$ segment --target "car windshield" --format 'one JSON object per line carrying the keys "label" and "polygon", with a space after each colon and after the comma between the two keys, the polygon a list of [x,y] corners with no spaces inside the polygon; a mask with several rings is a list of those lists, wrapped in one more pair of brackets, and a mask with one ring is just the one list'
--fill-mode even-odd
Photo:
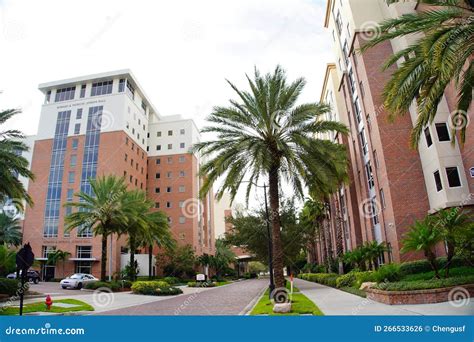
{"label": "car windshield", "polygon": [[82,279],[83,275],[79,274],[75,274],[69,277],[72,279]]}

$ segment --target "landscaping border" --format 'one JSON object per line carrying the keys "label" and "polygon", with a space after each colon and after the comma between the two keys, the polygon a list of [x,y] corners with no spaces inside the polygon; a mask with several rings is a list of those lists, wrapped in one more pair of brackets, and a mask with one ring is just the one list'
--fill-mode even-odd
{"label": "landscaping border", "polygon": [[449,298],[452,290],[458,288],[462,288],[466,290],[465,293],[468,293],[470,298],[474,297],[474,284],[466,284],[462,285],[433,289],[403,291],[389,291],[370,288],[366,289],[367,298],[375,301],[390,305],[411,304],[425,304],[445,302],[457,298]]}

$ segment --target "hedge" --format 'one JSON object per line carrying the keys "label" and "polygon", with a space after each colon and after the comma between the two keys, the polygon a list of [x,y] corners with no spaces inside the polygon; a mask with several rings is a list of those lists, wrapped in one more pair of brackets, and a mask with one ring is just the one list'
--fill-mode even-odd
{"label": "hedge", "polygon": [[182,290],[178,288],[172,287],[167,282],[163,281],[138,281],[134,282],[131,288],[134,293],[146,295],[155,295],[160,296],[181,294]]}
{"label": "hedge", "polygon": [[214,282],[200,282],[190,281],[192,282],[188,282],[187,285],[189,287],[205,287],[203,288],[210,287],[215,287],[216,285],[216,283]]}
{"label": "hedge", "polygon": [[108,288],[114,292],[116,292],[123,288],[129,288],[133,285],[132,284],[131,282],[127,280],[122,280],[124,281],[117,281],[107,282],[99,281],[86,284],[84,288],[94,290],[101,288]]}
{"label": "hedge", "polygon": [[448,287],[474,283],[474,275],[470,275],[468,276],[462,276],[447,278],[416,281],[403,281],[388,283],[381,283],[376,285],[375,288],[377,289],[389,291],[404,291],[415,290],[432,289]]}
{"label": "hedge", "polygon": [[[14,296],[18,294],[19,287],[20,282],[18,280],[14,279],[0,278],[0,294],[5,294],[9,296]],[[25,290],[27,291],[29,287],[29,283],[25,283]]]}
{"label": "hedge", "polygon": [[[409,262],[405,262],[400,265],[400,273],[402,276],[406,275],[422,273],[433,271],[429,263],[426,259],[422,260],[418,260]],[[451,268],[463,266],[469,266],[468,262],[464,258],[458,257],[454,257],[451,262],[450,267]],[[437,258],[437,264],[440,269],[445,268],[447,261],[446,257]]]}

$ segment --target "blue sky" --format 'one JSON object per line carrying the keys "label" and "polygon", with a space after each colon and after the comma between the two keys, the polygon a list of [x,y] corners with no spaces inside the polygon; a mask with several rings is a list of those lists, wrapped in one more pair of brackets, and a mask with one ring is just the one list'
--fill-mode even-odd
{"label": "blue sky", "polygon": [[2,62],[0,66],[0,108],[21,107],[24,113],[11,124],[29,134],[35,134],[43,99],[36,87],[39,83],[105,71],[126,68],[132,69],[157,109],[164,115],[179,114],[196,120],[198,126],[203,126],[205,117],[214,105],[225,105],[228,99],[234,96],[225,82],[226,77],[238,85],[245,86],[245,73],[251,73],[255,65],[263,71],[270,71],[279,63],[288,71],[289,78],[304,76],[308,83],[301,101],[318,101],[326,63],[332,62],[329,35],[323,27],[325,1],[294,0],[228,1],[115,1],[0,0],[0,43],[2,47]]}

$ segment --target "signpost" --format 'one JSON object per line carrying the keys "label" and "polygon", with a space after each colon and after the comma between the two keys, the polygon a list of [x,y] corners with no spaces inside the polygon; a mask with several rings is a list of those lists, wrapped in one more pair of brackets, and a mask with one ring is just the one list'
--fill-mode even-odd
{"label": "signpost", "polygon": [[34,255],[31,247],[29,243],[27,243],[19,250],[16,256],[16,260],[17,274],[21,274],[20,281],[20,290],[19,288],[20,302],[19,315],[22,316],[23,312],[23,304],[24,296],[25,284],[27,280],[27,273],[29,269],[32,265],[34,261]]}

